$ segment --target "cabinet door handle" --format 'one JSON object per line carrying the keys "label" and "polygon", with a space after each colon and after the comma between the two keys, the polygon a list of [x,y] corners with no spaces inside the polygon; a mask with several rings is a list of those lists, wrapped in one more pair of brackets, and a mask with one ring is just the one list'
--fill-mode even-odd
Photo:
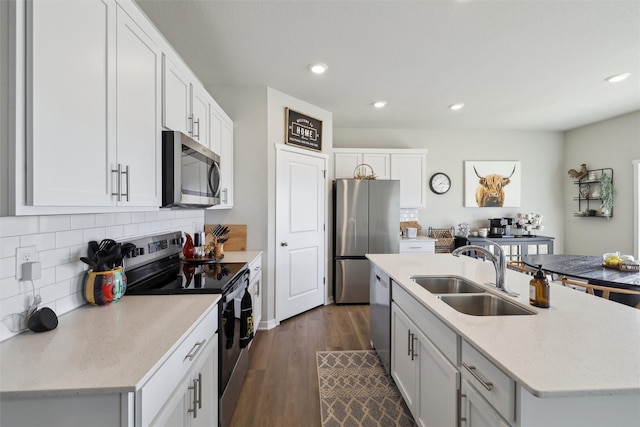
{"label": "cabinet door handle", "polygon": [[130,200],[129,196],[130,190],[130,167],[131,166],[127,165],[124,172],[121,172],[121,175],[126,175],[126,179],[125,183],[126,193],[122,194],[121,195],[126,197],[126,201]]}
{"label": "cabinet door handle", "polygon": [[117,168],[111,170],[112,173],[116,173],[116,193],[112,192],[111,195],[117,197],[117,201],[121,201],[121,185],[122,165],[118,162]]}
{"label": "cabinet door handle", "polygon": [[187,131],[189,135],[193,137],[193,114],[192,114],[187,117],[188,122],[189,122],[187,127],[188,127]]}
{"label": "cabinet door handle", "polygon": [[191,361],[194,359],[201,349],[206,341],[207,340],[201,340],[203,341],[196,342],[196,343],[192,348],[190,352],[185,356],[185,359],[189,359]]}
{"label": "cabinet door handle", "polygon": [[199,139],[200,137],[199,129],[200,130],[199,124],[200,122],[199,117],[198,119],[194,121],[194,128],[196,124],[197,126],[198,132],[196,135],[194,131],[194,138]]}
{"label": "cabinet door handle", "polygon": [[[202,409],[202,377],[201,373],[198,374],[197,385],[198,383],[197,392],[197,399],[198,409]],[[196,418],[198,413],[194,413],[194,418]]]}
{"label": "cabinet door handle", "polygon": [[257,280],[256,285],[256,296],[260,296],[260,280]]}
{"label": "cabinet door handle", "polygon": [[[197,416],[197,412],[198,408],[197,403],[197,385],[198,381],[199,380],[195,379],[193,381],[193,385],[189,386],[188,389],[189,391],[193,391],[193,397],[190,403],[190,407],[188,408],[187,412],[189,413],[193,413],[193,417],[196,418]],[[192,405],[194,406],[192,408],[191,405]]]}
{"label": "cabinet door handle", "polygon": [[466,414],[464,417],[463,414],[463,408],[465,408],[467,407],[463,404],[462,399],[466,399],[466,395],[464,394],[460,394],[460,423],[467,423]]}
{"label": "cabinet door handle", "polygon": [[412,341],[411,337],[412,335],[411,331],[409,329],[408,332],[408,347],[407,345],[408,351],[408,355],[411,355],[412,351],[411,347]]}
{"label": "cabinet door handle", "polygon": [[475,366],[467,365],[467,364],[463,362],[462,365],[470,372],[472,376],[476,379],[489,391],[491,391],[493,386],[492,382],[487,381],[482,378],[477,371],[476,367]]}
{"label": "cabinet door handle", "polygon": [[414,333],[412,337],[411,352],[411,360],[413,361],[418,355],[415,351],[415,342],[417,339],[417,337]]}

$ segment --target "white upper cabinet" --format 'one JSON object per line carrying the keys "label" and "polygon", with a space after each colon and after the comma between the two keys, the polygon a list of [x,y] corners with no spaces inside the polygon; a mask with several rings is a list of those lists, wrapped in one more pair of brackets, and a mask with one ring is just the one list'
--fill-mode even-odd
{"label": "white upper cabinet", "polygon": [[220,204],[213,207],[210,209],[228,209],[233,207],[233,122],[213,99],[210,110],[210,149],[220,156],[221,176]]}
{"label": "white upper cabinet", "polygon": [[403,208],[422,208],[426,207],[426,189],[427,185],[426,168],[426,154],[418,153],[394,153],[391,154],[391,179],[400,180],[400,206]]}
{"label": "white upper cabinet", "polygon": [[[8,81],[15,96],[4,102],[16,120],[10,120],[8,134],[15,134],[15,145],[1,165],[15,171],[10,178],[10,190],[2,200],[7,214],[26,215],[117,211],[123,207],[133,210],[157,210],[161,202],[161,148],[163,128],[181,131],[208,147],[212,146],[211,137],[215,136],[214,151],[221,155],[223,187],[221,198],[225,207],[232,207],[233,200],[233,123],[214,101],[197,78],[167,43],[132,0],[59,0],[55,1],[21,1],[6,9],[14,25],[7,32],[16,44],[2,51],[11,71]],[[218,109],[219,120],[212,126],[210,122],[213,108]]]}
{"label": "white upper cabinet", "polygon": [[26,6],[28,24],[27,39],[26,104],[27,110],[26,165],[24,180],[26,198],[24,205],[36,209],[25,213],[93,212],[99,207],[150,207],[156,209],[160,203],[160,155],[159,146],[161,139],[160,114],[160,50],[150,37],[114,0],[87,0],[83,1],[28,2]]}
{"label": "white upper cabinet", "polygon": [[111,204],[110,186],[111,176],[109,170],[116,157],[116,149],[113,138],[115,134],[115,89],[116,3],[110,0],[27,2],[27,19],[28,23],[27,44],[27,85],[25,104],[27,108],[26,193],[26,204],[34,206],[106,206]]}
{"label": "white upper cabinet", "polygon": [[400,208],[426,208],[426,189],[427,185],[426,172],[426,163],[427,151],[411,149],[400,150],[384,149],[334,149],[334,179],[353,178],[355,169],[358,165],[365,164],[371,166],[371,169],[364,167],[356,171],[365,175],[371,173],[372,168],[377,179],[387,179],[400,180]]}
{"label": "white upper cabinet", "polygon": [[167,56],[163,54],[163,126],[168,129],[181,132],[185,134],[190,135],[191,86],[189,72],[180,65],[177,64]]}
{"label": "white upper cabinet", "polygon": [[165,128],[176,131],[181,131],[207,147],[210,147],[210,106],[214,102],[212,98],[197,79],[177,57],[164,54],[163,59],[163,106],[162,123]]}
{"label": "white upper cabinet", "polygon": [[372,168],[377,179],[390,179],[390,156],[387,151],[379,152],[368,151],[366,152],[342,152],[334,149],[334,175],[336,179],[343,178],[353,178],[357,165],[368,164],[371,168],[362,167],[360,172],[364,174],[370,174]]}
{"label": "white upper cabinet", "polygon": [[115,171],[114,184],[116,188],[120,187],[119,204],[137,206],[159,206],[161,201],[161,152],[159,148],[161,141],[160,108],[161,80],[161,52],[151,39],[129,16],[124,10],[118,7],[117,29],[117,165],[112,165],[112,171],[120,169],[120,177]]}

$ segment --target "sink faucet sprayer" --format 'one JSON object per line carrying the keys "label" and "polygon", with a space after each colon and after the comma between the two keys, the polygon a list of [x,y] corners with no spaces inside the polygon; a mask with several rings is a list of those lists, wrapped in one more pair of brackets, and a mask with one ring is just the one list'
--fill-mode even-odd
{"label": "sink faucet sprayer", "polygon": [[481,246],[475,245],[466,245],[455,249],[450,253],[457,257],[464,252],[473,251],[477,251],[481,252],[493,263],[496,273],[496,288],[501,291],[506,293],[511,296],[517,296],[520,294],[508,290],[506,280],[506,258],[503,250],[497,243],[487,240],[487,242],[492,244],[496,252],[496,256],[487,249]]}

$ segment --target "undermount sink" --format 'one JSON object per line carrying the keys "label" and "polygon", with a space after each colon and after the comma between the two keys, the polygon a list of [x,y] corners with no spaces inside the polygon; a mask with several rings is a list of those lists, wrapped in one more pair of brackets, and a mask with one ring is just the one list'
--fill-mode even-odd
{"label": "undermount sink", "polygon": [[528,309],[504,299],[485,292],[484,294],[459,294],[439,295],[438,298],[459,312],[470,315],[479,316],[493,316],[516,315],[529,315],[536,314],[536,312]]}
{"label": "undermount sink", "polygon": [[433,294],[453,294],[476,293],[482,293],[486,291],[480,286],[464,278],[456,276],[412,276],[411,278],[414,282]]}

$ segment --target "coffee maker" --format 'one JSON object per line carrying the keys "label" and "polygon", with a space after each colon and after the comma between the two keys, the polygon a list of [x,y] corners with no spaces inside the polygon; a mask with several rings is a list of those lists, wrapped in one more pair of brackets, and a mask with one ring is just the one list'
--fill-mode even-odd
{"label": "coffee maker", "polygon": [[498,238],[503,237],[514,237],[511,233],[511,227],[513,223],[513,218],[496,218],[488,220],[490,221],[489,233],[488,237]]}

